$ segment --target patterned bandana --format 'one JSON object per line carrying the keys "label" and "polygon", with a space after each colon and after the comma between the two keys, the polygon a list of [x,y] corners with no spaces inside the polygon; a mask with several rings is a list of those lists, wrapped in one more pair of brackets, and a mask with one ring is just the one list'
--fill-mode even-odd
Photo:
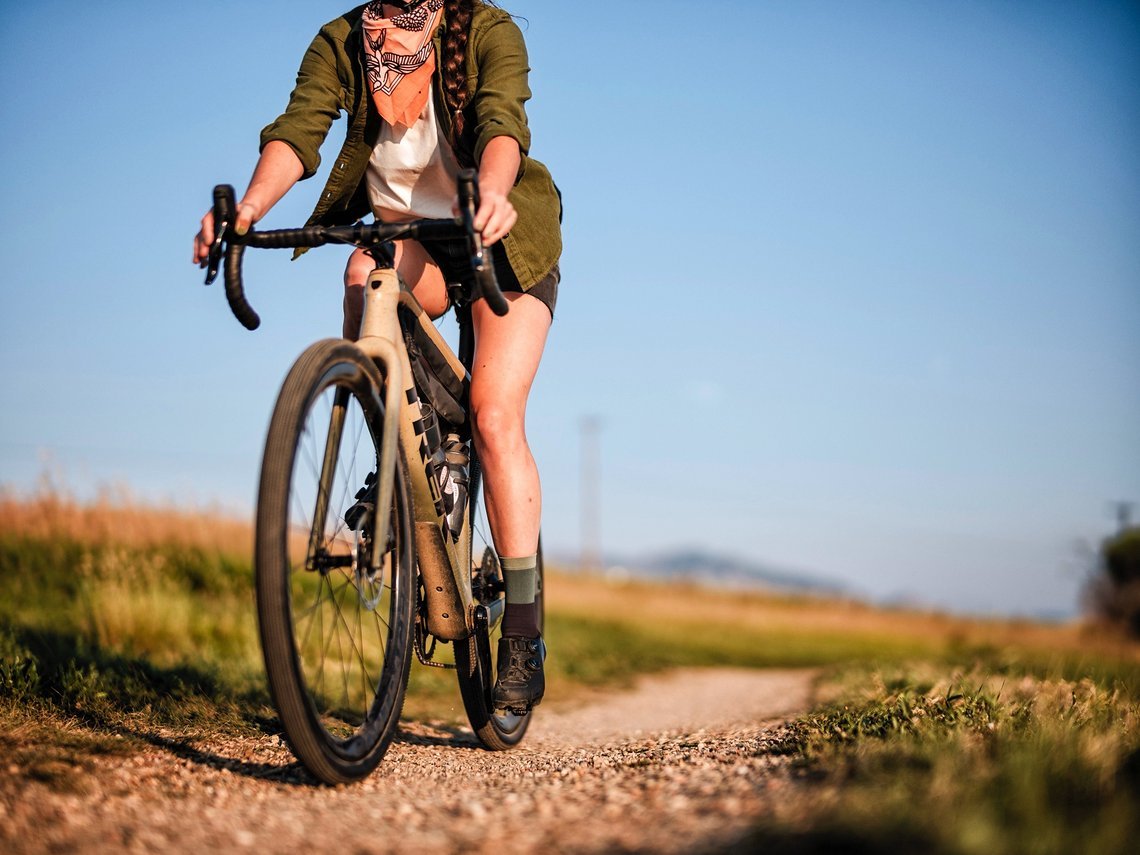
{"label": "patterned bandana", "polygon": [[383,17],[383,2],[370,2],[363,12],[364,48],[366,72],[375,104],[380,114],[389,124],[410,127],[421,115],[431,91],[431,81],[436,65],[435,53],[432,38],[442,16],[443,0],[423,0],[418,3],[408,3],[404,12],[391,18]]}

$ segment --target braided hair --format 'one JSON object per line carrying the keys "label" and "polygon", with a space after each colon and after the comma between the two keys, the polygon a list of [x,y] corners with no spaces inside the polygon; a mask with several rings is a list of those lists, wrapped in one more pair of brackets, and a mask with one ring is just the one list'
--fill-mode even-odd
{"label": "braided hair", "polygon": [[453,137],[452,143],[458,154],[457,140],[464,130],[465,124],[463,110],[468,102],[466,60],[466,51],[473,11],[473,0],[445,0],[444,9],[445,31],[442,43],[441,78],[446,105],[452,114]]}

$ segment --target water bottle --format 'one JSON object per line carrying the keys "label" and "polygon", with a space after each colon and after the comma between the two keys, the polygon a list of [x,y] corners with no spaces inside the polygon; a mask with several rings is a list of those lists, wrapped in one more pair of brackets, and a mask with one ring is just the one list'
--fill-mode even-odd
{"label": "water bottle", "polygon": [[467,444],[455,432],[448,434],[443,443],[446,476],[453,493],[453,504],[448,510],[448,523],[453,539],[458,540],[462,530],[468,495],[469,475],[468,477],[469,457]]}
{"label": "water bottle", "polygon": [[426,442],[431,452],[431,462],[440,491],[444,511],[453,540],[458,540],[462,528],[467,496],[468,480],[467,468],[469,461],[466,443],[454,432],[447,433],[446,439],[441,438],[437,416],[433,408],[424,403],[421,407]]}

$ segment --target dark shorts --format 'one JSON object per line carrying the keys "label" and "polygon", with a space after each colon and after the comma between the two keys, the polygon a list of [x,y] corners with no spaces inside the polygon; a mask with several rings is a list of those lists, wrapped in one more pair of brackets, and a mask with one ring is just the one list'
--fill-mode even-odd
{"label": "dark shorts", "polygon": [[[557,263],[543,278],[528,290],[524,290],[499,245],[490,247],[497,280],[504,293],[523,293],[538,299],[549,309],[553,320],[560,279],[560,269]],[[473,282],[467,247],[465,241],[421,241],[422,245],[442,272],[446,283],[451,284],[459,283],[469,288]]]}

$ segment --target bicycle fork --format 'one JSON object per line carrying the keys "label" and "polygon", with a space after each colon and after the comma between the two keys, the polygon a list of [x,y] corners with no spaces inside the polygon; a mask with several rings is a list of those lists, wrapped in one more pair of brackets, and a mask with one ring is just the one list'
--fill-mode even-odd
{"label": "bicycle fork", "polygon": [[[450,534],[423,429],[419,401],[407,352],[402,346],[402,334],[397,310],[402,289],[395,269],[380,267],[371,272],[365,284],[363,320],[357,346],[381,367],[385,376],[385,407],[377,487],[377,509],[390,508],[395,476],[397,445],[418,449],[419,471],[410,473],[415,520],[414,529],[415,550],[425,593],[428,632],[442,640],[461,640],[471,636],[473,620],[470,568],[464,567]],[[390,523],[387,513],[375,513],[376,531],[373,544],[372,567],[377,570],[383,557]]]}

